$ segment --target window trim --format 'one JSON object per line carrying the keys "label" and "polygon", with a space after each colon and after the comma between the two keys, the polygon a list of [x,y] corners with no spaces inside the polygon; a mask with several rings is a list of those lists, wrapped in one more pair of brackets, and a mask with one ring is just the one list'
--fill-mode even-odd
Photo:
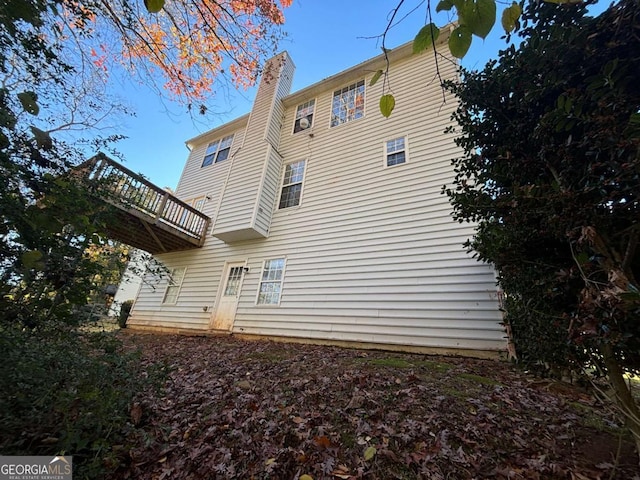
{"label": "window trim", "polygon": [[[201,167],[202,168],[218,163],[220,163],[229,158],[231,148],[233,144],[234,134],[231,134],[217,139],[209,143],[208,144],[205,150],[205,153],[202,160]],[[221,160],[219,158],[220,153],[225,150],[229,151],[228,152],[227,156]],[[221,149],[220,148],[226,139],[230,139],[228,147]],[[208,153],[207,152],[213,144],[217,144],[214,152]],[[209,157],[210,161],[206,162]]]}
{"label": "window trim", "polygon": [[[297,105],[295,110],[292,134],[293,135],[312,129],[314,125],[315,116],[316,112],[317,100],[315,97],[308,100]],[[303,117],[298,118],[298,112],[301,107],[306,105],[313,102],[313,107],[312,111],[310,115],[306,115],[305,117],[311,116],[310,125],[306,128],[296,131],[296,125],[298,121]]]}
{"label": "window trim", "polygon": [[[365,79],[364,78],[350,83],[341,88],[334,90],[331,96],[329,128],[333,128],[359,120],[366,117],[366,95],[367,91]],[[337,93],[339,92],[343,93],[342,90],[348,89],[354,85],[356,90],[360,85],[362,83],[363,90],[362,113],[360,117],[349,119],[339,123],[333,124],[334,120],[334,101]]]}
{"label": "window trim", "polygon": [[[409,161],[410,157],[409,152],[408,135],[401,135],[386,139],[383,142],[383,147],[382,145],[383,153],[383,168],[390,168],[397,167],[402,165],[406,165]],[[398,151],[389,153],[388,150],[388,142],[399,139],[404,138],[404,149],[400,151],[404,151],[405,158],[404,162],[391,165],[388,164],[389,157],[391,154],[398,153]]]}
{"label": "window trim", "polygon": [[[269,258],[263,260],[260,272],[260,277],[258,281],[258,285],[255,300],[255,306],[272,308],[281,306],[281,303],[287,264],[287,257],[283,255]],[[265,270],[266,263],[269,261],[273,261],[275,260],[283,260],[283,264],[282,273],[279,281],[280,285],[280,289],[277,303],[259,303],[261,288],[262,284],[266,282],[262,278],[264,274]],[[267,282],[275,283],[275,282],[267,280]]]}
{"label": "window trim", "polygon": [[[199,196],[190,198],[182,201],[185,203],[194,208],[204,214],[204,209],[206,201],[207,200],[206,195],[201,195]],[[180,216],[180,220],[179,222],[181,226],[186,221],[188,216],[193,214],[188,210],[184,208]],[[201,201],[201,210],[196,206]],[[195,215],[191,220],[191,226],[195,220]]]}
{"label": "window trim", "polygon": [[[294,208],[298,208],[302,205],[302,201],[307,170],[308,161],[307,158],[288,162],[283,165],[280,183],[280,191],[277,200],[277,210],[284,210]],[[280,207],[283,192],[285,187],[289,187],[299,183],[301,185],[300,189],[300,193],[299,200],[297,204],[283,207]],[[286,171],[287,166],[295,164],[300,162],[304,162],[302,178],[301,182],[290,183],[286,185],[284,183]]]}
{"label": "window trim", "polygon": [[[175,267],[170,270],[169,277],[166,279],[168,280],[163,297],[161,304],[164,305],[176,305],[178,300],[187,270],[187,267]],[[171,302],[167,302],[167,298],[170,288],[177,287],[177,293],[176,291],[175,301]],[[176,271],[182,270],[182,274],[180,278],[179,283],[174,281],[176,280],[174,278]]]}

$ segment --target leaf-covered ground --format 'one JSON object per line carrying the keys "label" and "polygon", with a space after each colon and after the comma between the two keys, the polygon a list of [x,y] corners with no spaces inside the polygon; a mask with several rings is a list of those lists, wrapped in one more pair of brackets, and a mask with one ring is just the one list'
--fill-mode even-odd
{"label": "leaf-covered ground", "polygon": [[195,337],[121,333],[127,348],[141,347],[147,365],[167,364],[168,379],[160,392],[147,392],[132,408],[131,444],[123,447],[126,466],[119,471],[119,478],[146,479],[468,479],[476,478],[517,479],[640,479],[639,461],[630,442],[607,411],[582,390],[528,376],[502,362],[258,341],[243,341],[230,337]]}

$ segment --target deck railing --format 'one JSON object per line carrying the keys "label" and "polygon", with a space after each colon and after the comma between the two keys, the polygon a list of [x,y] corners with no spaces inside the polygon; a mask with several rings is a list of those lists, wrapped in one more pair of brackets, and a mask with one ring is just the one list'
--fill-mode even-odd
{"label": "deck railing", "polygon": [[203,242],[210,219],[204,214],[176,197],[169,192],[158,187],[141,176],[103,155],[99,154],[80,165],[76,171],[94,184],[105,199],[133,213],[138,212],[147,216],[149,222],[166,224],[181,232]]}

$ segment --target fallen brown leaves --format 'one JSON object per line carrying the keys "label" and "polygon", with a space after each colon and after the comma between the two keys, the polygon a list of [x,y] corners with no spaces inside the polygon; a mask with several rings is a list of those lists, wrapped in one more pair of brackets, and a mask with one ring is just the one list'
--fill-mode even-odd
{"label": "fallen brown leaves", "polygon": [[141,347],[145,364],[168,363],[171,372],[161,393],[146,392],[132,408],[131,444],[118,478],[153,479],[461,479],[484,478],[511,479],[640,479],[636,456],[630,443],[608,415],[585,393],[569,387],[557,392],[500,362],[257,341],[247,342],[228,337],[189,337],[127,334],[122,336],[128,348]]}

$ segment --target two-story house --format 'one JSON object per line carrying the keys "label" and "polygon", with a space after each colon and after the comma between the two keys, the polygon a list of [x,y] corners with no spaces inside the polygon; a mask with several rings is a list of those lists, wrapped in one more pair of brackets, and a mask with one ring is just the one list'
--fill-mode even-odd
{"label": "two-story house", "polygon": [[[383,91],[383,81],[370,85],[374,72],[387,66],[383,54],[294,93],[289,93],[295,66],[286,51],[268,62],[250,113],[187,141],[190,152],[175,194],[211,219],[202,247],[156,255],[172,272],[171,278],[147,278],[139,290],[128,324],[130,328],[169,331],[231,332],[235,334],[286,339],[292,341],[342,344],[419,351],[494,353],[507,349],[497,297],[494,269],[472,258],[462,245],[473,233],[474,225],[453,221],[450,205],[441,188],[454,178],[450,160],[461,153],[445,130],[457,100],[441,90],[432,50],[413,56],[411,43],[389,51],[390,81],[385,88],[396,98],[396,109],[388,119],[379,114],[378,103]],[[458,74],[455,62],[441,59],[438,63],[440,77],[453,78]]]}

